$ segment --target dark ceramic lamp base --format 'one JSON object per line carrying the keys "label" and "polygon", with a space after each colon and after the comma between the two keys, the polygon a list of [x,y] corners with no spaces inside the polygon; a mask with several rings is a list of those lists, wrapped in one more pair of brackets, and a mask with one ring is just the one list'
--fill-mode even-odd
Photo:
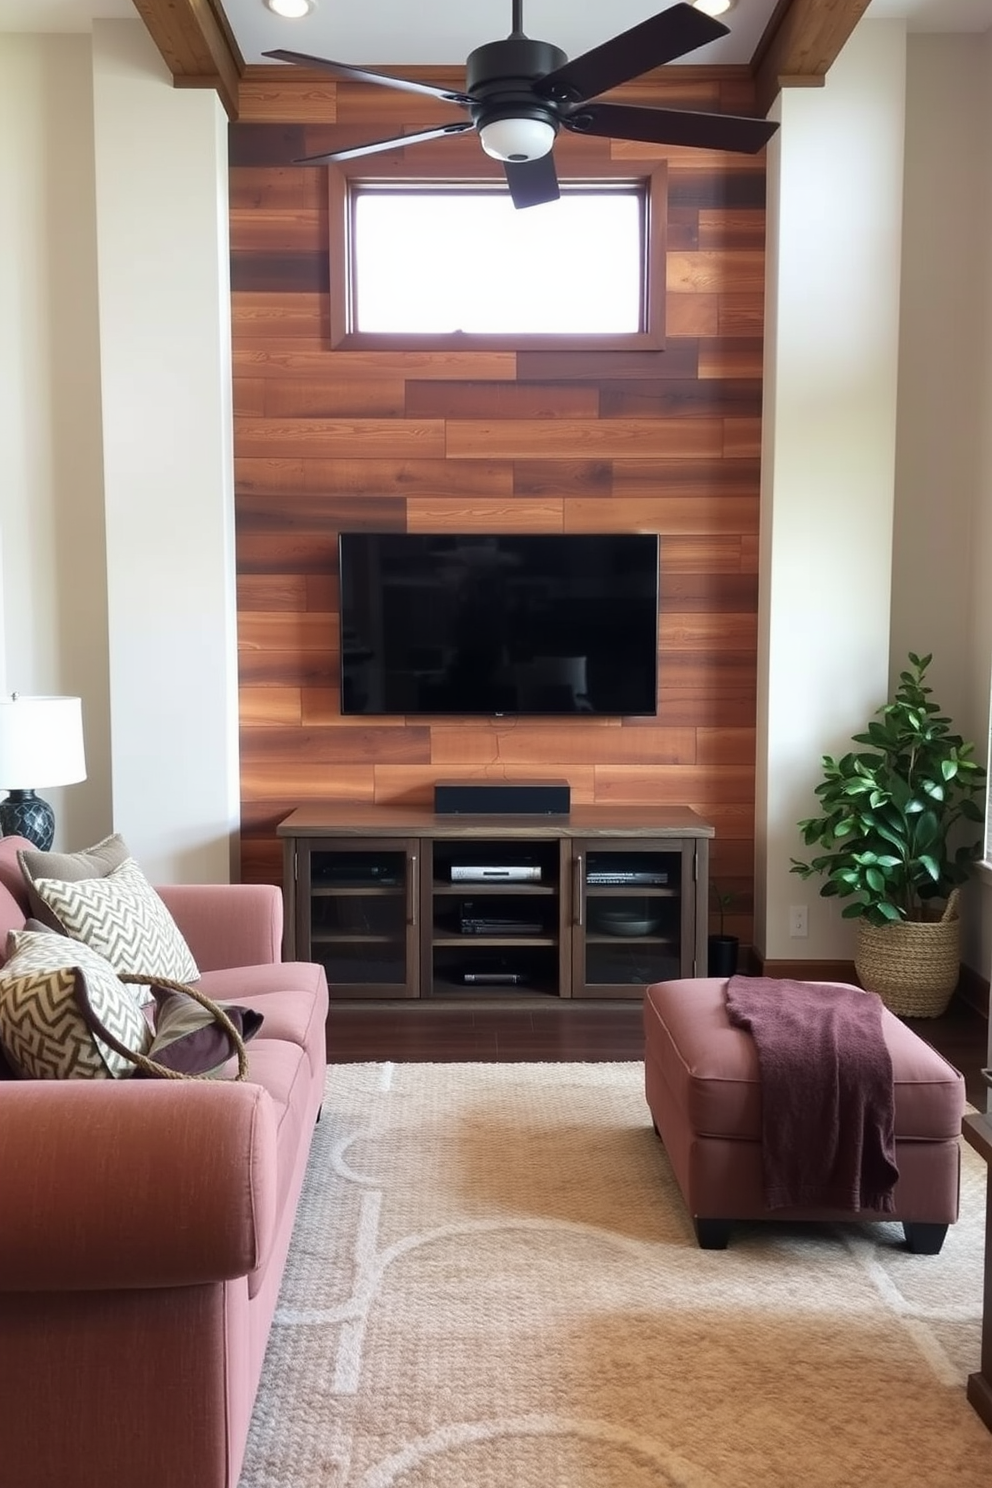
{"label": "dark ceramic lamp base", "polygon": [[45,852],[51,848],[54,837],[54,812],[51,806],[32,790],[11,790],[5,800],[0,803],[0,836],[23,836]]}

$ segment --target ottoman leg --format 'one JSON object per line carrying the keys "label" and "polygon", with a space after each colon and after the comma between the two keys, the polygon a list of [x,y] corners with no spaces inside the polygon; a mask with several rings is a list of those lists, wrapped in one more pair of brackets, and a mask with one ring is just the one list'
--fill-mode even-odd
{"label": "ottoman leg", "polygon": [[718,1250],[726,1249],[728,1245],[731,1225],[729,1220],[696,1217],[693,1221],[693,1225],[698,1243],[700,1248]]}
{"label": "ottoman leg", "polygon": [[945,1238],[948,1226],[945,1224],[904,1221],[903,1226],[905,1239],[908,1249],[914,1254],[934,1255],[940,1252]]}

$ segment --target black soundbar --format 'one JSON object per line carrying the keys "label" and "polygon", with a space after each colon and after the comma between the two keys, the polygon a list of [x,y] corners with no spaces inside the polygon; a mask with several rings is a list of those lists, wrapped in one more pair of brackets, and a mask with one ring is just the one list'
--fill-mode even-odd
{"label": "black soundbar", "polygon": [[434,785],[434,809],[436,814],[497,815],[567,815],[570,810],[570,786],[564,781],[544,781],[534,782],[499,780],[482,781],[439,782]]}

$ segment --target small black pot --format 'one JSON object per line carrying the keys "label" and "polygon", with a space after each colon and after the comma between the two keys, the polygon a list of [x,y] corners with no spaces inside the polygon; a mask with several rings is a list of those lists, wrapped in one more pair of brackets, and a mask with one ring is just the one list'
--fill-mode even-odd
{"label": "small black pot", "polygon": [[739,937],[730,935],[713,934],[708,937],[708,950],[707,975],[714,977],[730,977],[737,972],[739,945]]}

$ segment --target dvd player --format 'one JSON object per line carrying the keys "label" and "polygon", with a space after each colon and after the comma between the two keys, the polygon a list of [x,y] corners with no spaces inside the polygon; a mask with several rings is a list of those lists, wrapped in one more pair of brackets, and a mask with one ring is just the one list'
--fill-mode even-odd
{"label": "dvd player", "polygon": [[462,980],[465,985],[491,986],[510,985],[515,986],[524,984],[526,979],[522,974],[510,972],[479,972],[465,971]]}
{"label": "dvd player", "polygon": [[628,870],[610,871],[590,869],[587,874],[587,884],[591,886],[660,886],[668,883],[668,873],[646,870]]}

